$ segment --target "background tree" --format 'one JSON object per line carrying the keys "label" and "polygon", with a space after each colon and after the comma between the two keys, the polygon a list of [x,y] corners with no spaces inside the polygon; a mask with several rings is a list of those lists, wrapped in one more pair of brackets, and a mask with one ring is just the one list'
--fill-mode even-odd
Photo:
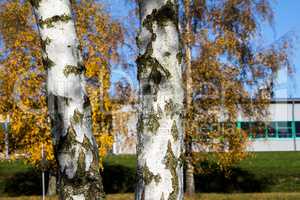
{"label": "background tree", "polygon": [[[185,23],[192,23],[192,33],[186,35],[186,41],[192,42],[192,48],[195,56],[191,59],[192,95],[192,105],[187,114],[188,127],[187,138],[192,138],[193,144],[197,144],[201,151],[214,151],[213,158],[224,172],[230,173],[230,167],[248,155],[245,151],[248,135],[236,126],[238,115],[242,113],[247,117],[257,121],[267,114],[267,109],[270,99],[272,80],[280,68],[285,67],[291,68],[288,57],[291,46],[289,38],[285,38],[277,43],[268,47],[256,47],[255,42],[259,35],[259,26],[261,22],[273,23],[273,11],[270,1],[262,0],[244,0],[196,1],[184,1],[185,11],[191,9],[191,15],[184,15],[188,18]],[[191,153],[195,164],[202,159],[208,159],[200,154]],[[192,184],[187,184],[187,191],[193,191]],[[188,181],[193,178],[186,177]]]}
{"label": "background tree", "polygon": [[184,70],[185,92],[185,108],[186,112],[185,121],[185,161],[186,165],[185,174],[185,187],[187,195],[191,195],[195,193],[194,172],[194,166],[192,162],[192,151],[193,153],[192,144],[192,137],[190,123],[191,125],[194,118],[188,114],[192,114],[192,99],[193,95],[192,86],[193,82],[192,81],[192,52],[191,54],[192,48],[192,28],[191,5],[191,0],[184,0],[183,2],[184,12],[183,10],[184,16],[183,24],[184,26],[183,34],[184,57],[185,66]]}
{"label": "background tree", "polygon": [[178,17],[178,5],[176,0],[160,1],[154,1],[143,0],[138,1],[141,25],[140,31],[137,39],[137,43],[139,48],[139,55],[137,59],[138,69],[138,78],[140,85],[140,107],[138,123],[138,145],[137,149],[138,163],[138,179],[136,195],[136,199],[140,200],[161,199],[183,199],[183,169],[181,159],[183,152],[183,130],[182,126],[183,92],[181,64],[181,46],[179,38]]}
{"label": "background tree", "polygon": [[[10,116],[11,136],[11,140],[13,143],[12,150],[18,149],[18,150],[31,153],[30,160],[34,163],[40,159],[40,154],[41,144],[44,143],[46,152],[52,152],[51,138],[47,120],[46,110],[45,91],[41,89],[45,81],[45,75],[44,70],[41,64],[41,54],[38,37],[35,29],[34,19],[31,13],[31,6],[27,3],[22,3],[18,1],[5,1],[0,3],[0,19],[1,23],[0,28],[1,35],[2,53],[1,62],[2,66],[0,70],[1,86],[1,113]],[[53,160],[53,154],[46,153],[48,160]]]}

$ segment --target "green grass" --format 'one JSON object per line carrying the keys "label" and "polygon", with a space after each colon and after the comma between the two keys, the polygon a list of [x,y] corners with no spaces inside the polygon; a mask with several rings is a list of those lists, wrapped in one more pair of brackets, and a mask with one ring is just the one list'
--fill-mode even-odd
{"label": "green grass", "polygon": [[270,192],[274,191],[279,192],[300,192],[300,152],[260,152],[262,153],[257,153],[253,156],[241,162],[238,166],[242,169],[254,174],[258,178],[265,178],[274,179],[275,182],[273,186],[268,187],[266,191]]}
{"label": "green grass", "polygon": [[13,175],[19,172],[25,172],[30,170],[32,168],[27,164],[22,161],[18,160],[16,161],[0,161],[0,177],[4,177]]}
{"label": "green grass", "polygon": [[[263,185],[261,190],[264,192],[300,192],[300,152],[261,152],[257,153],[254,153],[248,158],[240,163],[236,166],[238,169],[248,173],[248,179],[243,182],[250,181],[250,185],[246,187],[257,186],[255,181],[259,182]],[[121,156],[109,156],[104,160],[108,168],[112,165],[118,165],[125,166],[131,168],[136,168],[136,157],[131,155],[123,155]],[[237,179],[242,179],[244,175],[243,173],[237,172]],[[205,181],[210,181],[211,177],[209,175]],[[220,177],[216,177],[217,182]],[[240,184],[238,182],[233,184]],[[200,182],[203,180],[201,178]],[[248,180],[250,176],[250,180]]]}
{"label": "green grass", "polygon": [[[215,187],[223,188],[226,185],[231,184],[227,192],[235,192],[250,191],[236,188],[240,186],[251,188],[260,184],[264,186],[259,190],[255,190],[253,191],[270,192],[278,192],[285,197],[281,199],[292,199],[300,193],[293,193],[296,192],[300,192],[300,152],[270,152],[266,153],[257,153],[240,163],[236,167],[235,178],[231,180],[226,180],[218,174],[214,173],[198,180],[197,184],[200,188],[204,188],[202,184],[212,184],[203,190],[206,192],[216,192],[221,190],[209,190]],[[104,160],[104,173],[103,175],[105,186],[107,193],[118,193],[122,192],[129,193],[133,192],[134,188],[135,180],[136,156],[130,155],[122,155],[120,156],[107,156]],[[39,194],[39,189],[34,188],[31,184],[39,185],[40,178],[38,177],[33,178],[33,168],[20,161],[10,162],[0,161],[0,196],[6,196],[10,194],[4,192],[4,188],[10,187],[11,191],[20,191],[20,188],[27,191],[27,188],[33,188],[32,190],[37,191],[35,194]],[[209,198],[229,199],[238,198],[234,195],[225,195],[224,198],[215,194],[210,194]],[[279,195],[280,194],[264,194],[266,199],[277,199],[271,195]],[[239,200],[242,200],[245,196],[246,200],[250,196],[259,194],[243,194]],[[281,192],[286,192],[288,193],[281,194]],[[201,199],[205,198],[206,193]],[[116,196],[111,196],[111,198],[118,197]],[[26,180],[31,177],[31,180]],[[9,183],[14,183],[9,186]]]}
{"label": "green grass", "polygon": [[295,175],[299,176],[300,174],[300,167],[299,169],[300,163],[300,152],[259,152],[261,153],[252,154],[255,155],[241,162],[239,165],[242,168],[249,171],[255,172],[255,174],[264,175],[268,174],[270,175],[274,174],[282,176],[291,176]]}
{"label": "green grass", "polygon": [[111,165],[119,165],[131,168],[135,168],[136,166],[136,156],[132,155],[117,155],[119,156],[113,155],[108,155],[104,160],[104,164]]}
{"label": "green grass", "polygon": [[252,193],[250,194],[207,194],[199,195],[196,197],[189,199],[192,200],[299,200],[300,198],[300,193]]}
{"label": "green grass", "polygon": [[19,173],[25,173],[33,169],[32,168],[32,167],[26,164],[22,161],[0,161],[0,195],[5,193],[4,192],[6,182],[10,179],[15,175]]}

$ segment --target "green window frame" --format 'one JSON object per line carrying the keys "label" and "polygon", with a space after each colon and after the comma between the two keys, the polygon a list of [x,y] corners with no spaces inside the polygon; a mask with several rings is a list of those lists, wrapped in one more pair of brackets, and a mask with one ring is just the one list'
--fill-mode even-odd
{"label": "green window frame", "polygon": [[[265,138],[272,139],[285,139],[300,138],[300,121],[296,121],[292,120],[293,121],[282,121],[262,122],[242,121],[238,121],[237,124],[237,128],[239,128],[245,130],[248,134],[250,139],[267,139]],[[252,127],[256,125],[262,126],[260,125],[265,124],[264,127],[264,131],[262,134],[261,130],[261,127]]]}

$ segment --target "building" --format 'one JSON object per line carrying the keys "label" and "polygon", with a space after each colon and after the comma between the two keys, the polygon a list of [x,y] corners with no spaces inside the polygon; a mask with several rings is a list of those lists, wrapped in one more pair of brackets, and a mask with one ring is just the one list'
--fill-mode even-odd
{"label": "building", "polygon": [[[255,152],[264,151],[300,151],[300,98],[292,99],[276,99],[272,100],[268,110],[269,115],[265,118],[264,122],[253,121],[249,119],[243,118],[242,113],[238,119],[237,126],[249,133],[249,144],[246,150]],[[137,136],[136,130],[137,114],[133,105],[125,105],[121,111],[122,112],[129,112],[131,113],[128,119],[123,121],[128,128],[128,134],[124,134],[119,131],[115,132],[115,141],[113,153],[118,154],[134,154],[136,146]]]}
{"label": "building", "polygon": [[245,130],[249,133],[250,141],[248,147],[248,151],[300,151],[300,99],[276,99],[272,100],[269,109],[269,116],[267,116],[263,124],[263,128],[257,128],[261,122],[254,122],[249,120],[243,119],[243,117],[239,118],[237,126]]}

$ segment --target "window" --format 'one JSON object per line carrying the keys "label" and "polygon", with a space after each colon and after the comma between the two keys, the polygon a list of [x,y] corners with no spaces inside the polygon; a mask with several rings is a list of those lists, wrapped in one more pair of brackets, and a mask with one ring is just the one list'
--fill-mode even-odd
{"label": "window", "polygon": [[[291,121],[284,121],[262,122],[256,121],[258,122],[240,122],[240,127],[249,137],[258,138],[292,138],[294,137],[293,126],[293,122]],[[295,136],[300,138],[300,121],[296,121],[295,124]]]}
{"label": "window", "polygon": [[292,129],[290,128],[278,128],[278,137],[281,138],[288,138],[292,137]]}
{"label": "window", "polygon": [[251,137],[252,136],[250,130],[251,125],[250,122],[241,122],[241,129],[247,133],[249,137],[250,136]]}
{"label": "window", "polygon": [[252,127],[251,130],[253,131],[251,131],[255,138],[263,138],[266,136],[265,132],[266,134],[265,128],[266,128],[264,123],[262,122],[254,122]]}
{"label": "window", "polygon": [[290,121],[279,121],[281,122],[277,122],[278,127],[292,127],[292,122]]}
{"label": "window", "polygon": [[277,122],[278,130],[278,137],[281,138],[288,138],[292,137],[292,122]]}
{"label": "window", "polygon": [[[250,137],[259,138],[263,138],[267,137],[268,138],[292,138],[293,136],[292,122],[290,121],[280,121],[276,122],[241,122],[241,129],[245,131],[249,136]],[[296,136],[300,138],[300,121],[296,123]]]}
{"label": "window", "polygon": [[268,123],[267,126],[267,136],[271,138],[276,137],[276,123],[274,122],[270,122],[272,123]]}
{"label": "window", "polygon": [[296,133],[296,137],[300,137],[300,121],[296,121],[295,124]]}

